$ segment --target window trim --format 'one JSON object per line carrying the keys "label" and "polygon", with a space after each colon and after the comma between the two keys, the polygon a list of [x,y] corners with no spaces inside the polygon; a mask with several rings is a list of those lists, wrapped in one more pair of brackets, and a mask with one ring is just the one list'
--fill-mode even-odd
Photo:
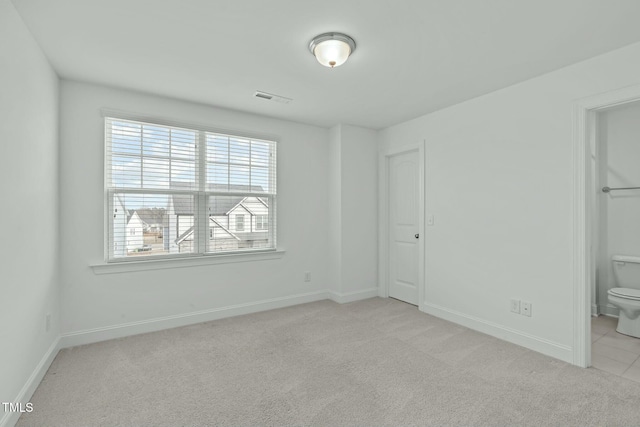
{"label": "window trim", "polygon": [[279,135],[240,129],[232,129],[214,126],[197,122],[181,121],[160,116],[151,115],[129,112],[121,110],[106,108],[102,108],[100,111],[102,119],[110,118],[134,121],[138,121],[165,126],[183,128],[187,129],[214,133],[222,135],[261,140],[279,143],[280,139]]}
{"label": "window trim", "polygon": [[91,264],[90,266],[96,275],[120,273],[166,269],[234,263],[281,259],[287,252],[283,249],[267,249],[265,250],[257,250],[242,252],[236,252],[220,253],[203,255],[199,254],[168,258],[166,257],[149,257],[142,260],[139,258],[113,262],[104,262]]}
{"label": "window trim", "polygon": [[[91,264],[95,274],[102,274],[105,266],[128,264],[146,266],[150,263],[154,264],[166,262],[179,261],[181,265],[186,260],[200,260],[192,265],[215,264],[220,263],[211,261],[218,257],[222,262],[240,262],[230,260],[236,255],[243,257],[247,255],[255,255],[262,259],[265,253],[279,254],[278,259],[285,253],[278,247],[277,232],[271,221],[277,217],[277,179],[278,161],[277,150],[280,138],[274,134],[260,133],[242,130],[233,130],[192,122],[186,122],[162,117],[107,108],[101,108],[100,113],[102,118],[104,159],[103,164],[103,180],[104,202],[105,211],[103,244],[104,250],[104,264]],[[110,152],[106,142],[110,135],[110,131],[105,124],[107,118],[141,122],[156,125],[187,129],[201,133],[212,133],[224,136],[269,142],[274,144],[276,155],[273,176],[269,176],[270,185],[276,188],[276,193],[259,193],[259,197],[268,197],[272,203],[272,214],[268,215],[268,229],[273,242],[273,248],[245,249],[239,249],[234,251],[216,252],[206,252],[204,240],[197,245],[197,252],[188,254],[154,255],[146,256],[142,259],[135,257],[112,258],[110,240],[110,214],[112,210],[113,194],[119,192],[132,192],[149,193],[163,192],[174,193],[176,192],[159,189],[119,189],[106,187],[110,177],[110,172],[106,166]],[[201,210],[200,214],[206,216],[204,199],[212,192],[206,191],[189,191],[196,199],[196,209]],[[204,224],[196,224],[196,231],[199,236],[207,235]],[[202,156],[207,144],[200,144],[200,149],[196,156]],[[160,268],[156,267],[126,269],[126,271],[133,271]],[[199,167],[201,175],[205,174],[204,168]],[[232,195],[235,193],[231,192],[223,195]],[[245,262],[250,259],[241,259]],[[246,195],[251,193],[241,193]]]}

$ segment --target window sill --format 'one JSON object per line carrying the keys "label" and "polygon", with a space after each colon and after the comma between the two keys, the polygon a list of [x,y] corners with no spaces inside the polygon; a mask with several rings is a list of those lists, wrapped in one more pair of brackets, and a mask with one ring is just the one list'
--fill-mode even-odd
{"label": "window sill", "polygon": [[167,259],[159,259],[139,261],[129,261],[95,264],[90,265],[95,275],[132,272],[151,270],[168,269],[221,264],[243,262],[248,262],[279,259],[285,254],[284,250],[241,253],[237,253],[218,255],[207,255],[181,258]]}

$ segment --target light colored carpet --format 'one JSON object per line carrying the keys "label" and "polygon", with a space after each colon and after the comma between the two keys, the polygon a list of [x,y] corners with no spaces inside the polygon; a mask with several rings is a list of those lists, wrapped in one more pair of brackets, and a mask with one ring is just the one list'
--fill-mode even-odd
{"label": "light colored carpet", "polygon": [[376,298],[343,305],[324,301],[61,350],[33,397],[34,412],[22,415],[17,426],[176,426],[251,425],[394,426],[401,425],[576,426],[599,425],[624,426],[640,425],[640,384],[593,369],[582,369],[419,312],[415,307],[390,299]]}

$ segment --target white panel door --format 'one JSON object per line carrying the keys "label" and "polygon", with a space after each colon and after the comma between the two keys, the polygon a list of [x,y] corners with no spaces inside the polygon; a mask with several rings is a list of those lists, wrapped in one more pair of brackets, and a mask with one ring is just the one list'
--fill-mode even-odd
{"label": "white panel door", "polygon": [[389,257],[388,261],[389,273],[389,296],[418,306],[419,292],[418,287],[419,225],[418,221],[419,215],[419,162],[418,151],[412,151],[393,156],[389,158],[388,190],[389,189],[388,205],[389,219]]}

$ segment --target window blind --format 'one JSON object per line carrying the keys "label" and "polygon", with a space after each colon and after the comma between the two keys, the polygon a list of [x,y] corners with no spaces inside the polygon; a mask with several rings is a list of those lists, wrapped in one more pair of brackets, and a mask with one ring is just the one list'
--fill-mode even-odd
{"label": "window blind", "polygon": [[106,256],[109,261],[118,261],[143,257],[172,257],[271,249],[276,247],[276,142],[213,132],[209,130],[173,126],[107,117],[105,121],[105,178],[107,199],[105,209],[108,225]]}

